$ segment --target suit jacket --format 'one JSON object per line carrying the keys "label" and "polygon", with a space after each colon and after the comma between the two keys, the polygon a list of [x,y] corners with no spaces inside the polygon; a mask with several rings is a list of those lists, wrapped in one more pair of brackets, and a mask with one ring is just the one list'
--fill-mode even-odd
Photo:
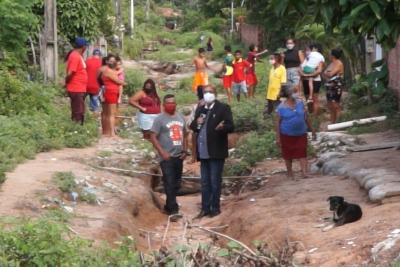
{"label": "suit jacket", "polygon": [[[216,100],[210,112],[207,124],[207,142],[208,152],[211,159],[224,159],[228,157],[228,134],[234,132],[234,127],[232,114],[231,110],[229,106]],[[206,106],[199,106],[196,110],[194,119],[190,126],[190,127],[195,133],[199,133],[198,125],[197,120],[201,114],[207,114]],[[224,120],[224,127],[220,130],[216,130],[216,127]]]}

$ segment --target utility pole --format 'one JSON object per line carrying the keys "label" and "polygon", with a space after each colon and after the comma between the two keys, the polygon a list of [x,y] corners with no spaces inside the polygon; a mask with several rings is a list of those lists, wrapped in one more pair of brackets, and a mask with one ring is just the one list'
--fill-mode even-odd
{"label": "utility pole", "polygon": [[119,40],[119,47],[121,50],[122,52],[123,48],[124,29],[124,28],[122,16],[122,1],[120,0],[116,0],[115,3],[116,21],[117,30],[119,35],[118,34]]}
{"label": "utility pole", "polygon": [[149,20],[150,5],[150,0],[146,0],[146,6],[145,8],[146,12],[145,10],[146,14],[145,12],[146,17],[145,17],[147,22],[148,18]]}
{"label": "utility pole", "polygon": [[44,24],[44,28],[40,36],[40,63],[41,69],[44,74],[45,82],[50,80],[56,82],[58,74],[58,50],[57,43],[58,39],[57,32],[57,13],[56,0],[44,0],[44,15],[45,19]]}
{"label": "utility pole", "polygon": [[231,38],[232,38],[234,30],[234,1],[232,0],[231,3]]}
{"label": "utility pole", "polygon": [[133,37],[134,33],[134,19],[135,13],[134,0],[130,0],[130,25],[131,37]]}

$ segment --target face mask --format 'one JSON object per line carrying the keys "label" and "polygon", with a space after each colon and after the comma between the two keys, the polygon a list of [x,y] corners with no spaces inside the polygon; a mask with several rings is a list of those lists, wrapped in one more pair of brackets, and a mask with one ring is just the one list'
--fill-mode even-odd
{"label": "face mask", "polygon": [[295,99],[299,98],[300,94],[299,96],[299,93],[293,93],[292,96],[293,99]]}
{"label": "face mask", "polygon": [[216,97],[214,93],[206,92],[204,95],[204,101],[208,104],[210,104],[214,102],[216,98]]}
{"label": "face mask", "polygon": [[274,59],[270,59],[269,62],[272,66],[273,65],[276,63],[276,60]]}
{"label": "face mask", "polygon": [[152,87],[145,87],[144,90],[146,92],[151,92],[152,91]]}
{"label": "face mask", "polygon": [[287,49],[292,50],[293,49],[295,45],[293,44],[288,44],[286,45]]}
{"label": "face mask", "polygon": [[116,63],[109,63],[108,66],[109,68],[114,69],[116,67]]}
{"label": "face mask", "polygon": [[174,115],[176,110],[176,103],[165,103],[164,106],[164,111],[169,114],[172,115]]}

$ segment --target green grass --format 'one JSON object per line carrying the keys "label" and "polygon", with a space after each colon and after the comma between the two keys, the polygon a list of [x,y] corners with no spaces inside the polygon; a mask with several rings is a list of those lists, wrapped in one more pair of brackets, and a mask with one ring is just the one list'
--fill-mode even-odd
{"label": "green grass", "polygon": [[0,266],[86,266],[90,267],[115,266],[140,266],[138,253],[136,252],[133,241],[127,238],[123,239],[121,245],[111,248],[107,245],[93,246],[92,242],[75,236],[70,233],[66,225],[61,221],[52,219],[52,217],[45,216],[39,219],[30,219],[24,220],[11,224],[1,222],[0,239]]}
{"label": "green grass", "polygon": [[57,186],[59,190],[65,193],[70,193],[77,190],[77,185],[75,181],[76,177],[75,176],[72,172],[58,172],[53,175],[53,180],[54,182]]}
{"label": "green grass", "polygon": [[181,61],[190,62],[194,56],[195,55],[195,51],[194,50],[189,52],[184,52],[176,51],[177,47],[173,46],[174,45],[171,45],[167,46],[160,46],[158,51],[147,54],[144,54],[144,58],[148,60],[154,60],[164,62],[170,62]]}

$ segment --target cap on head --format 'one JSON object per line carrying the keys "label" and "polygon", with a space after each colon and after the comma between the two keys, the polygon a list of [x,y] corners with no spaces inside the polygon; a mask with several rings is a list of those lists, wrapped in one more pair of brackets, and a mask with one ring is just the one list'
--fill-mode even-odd
{"label": "cap on head", "polygon": [[86,39],[82,37],[77,37],[75,40],[75,48],[80,48],[84,47],[88,45],[88,43]]}
{"label": "cap on head", "polygon": [[93,55],[96,56],[101,56],[102,53],[101,53],[100,49],[97,48],[93,50]]}

